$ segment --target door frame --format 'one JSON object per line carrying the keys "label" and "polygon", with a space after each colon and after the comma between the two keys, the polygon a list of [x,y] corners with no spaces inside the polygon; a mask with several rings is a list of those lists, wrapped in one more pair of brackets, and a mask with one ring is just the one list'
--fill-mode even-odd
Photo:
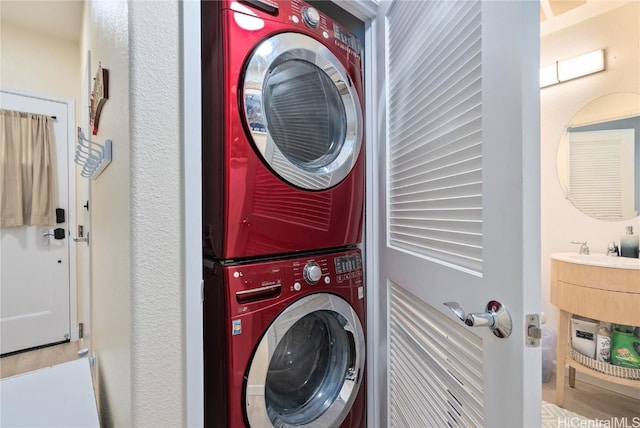
{"label": "door frame", "polygon": [[204,425],[203,319],[203,289],[204,285],[202,263],[202,186],[201,143],[202,138],[201,125],[202,112],[201,105],[201,92],[202,88],[201,67],[201,9],[199,1],[184,1],[180,3],[183,23],[197,23],[197,25],[182,25],[182,90],[183,100],[182,104],[183,172],[182,188],[184,193],[183,207],[184,259],[184,322],[182,327],[184,336],[183,372],[185,380],[184,386],[186,407],[185,412],[186,426],[200,427]]}
{"label": "door frame", "polygon": [[77,285],[77,267],[76,248],[75,243],[71,241],[77,227],[76,222],[76,173],[74,160],[75,148],[75,125],[76,121],[75,114],[75,101],[70,99],[66,99],[20,89],[0,87],[0,92],[25,97],[64,104],[66,105],[67,115],[67,144],[68,148],[67,157],[68,192],[67,225],[68,229],[67,234],[69,254],[69,329],[70,341],[79,341],[78,316],[79,305],[77,299],[78,294]]}
{"label": "door frame", "polygon": [[[203,312],[202,241],[201,226],[202,220],[201,145],[192,143],[201,141],[201,30],[199,25],[182,25],[182,38],[183,106],[182,110],[184,151],[183,166],[184,214],[183,228],[185,237],[184,258],[185,273],[184,316],[183,332],[185,336],[184,357],[184,367],[186,398],[186,426],[202,426],[204,410],[203,383]],[[373,0],[330,0],[365,23],[365,54],[364,58],[365,80],[364,90],[365,98],[364,133],[372,141],[376,141],[375,116],[375,101],[378,89],[375,83],[375,57],[374,42],[376,35],[377,3]],[[378,196],[367,190],[365,204],[365,233],[362,247],[376,248],[378,240],[374,231],[376,222],[375,211]],[[380,361],[370,358],[367,362],[367,402],[372,403],[385,392],[379,385],[386,386],[374,373],[379,373]],[[378,306],[378,293],[366,293],[367,320],[365,335],[375,337],[380,321],[373,317],[373,308]],[[201,21],[200,3],[191,1],[180,2],[183,23]],[[377,251],[364,251],[365,274],[367,283],[375,283],[378,276],[376,271]],[[375,171],[377,166],[374,149],[376,145],[372,143],[366,151],[366,170]],[[372,406],[367,407],[367,418],[370,426],[377,426],[378,417]],[[377,339],[367,341],[366,354],[372,356],[381,342]],[[376,190],[375,180],[371,173],[365,176],[365,188]]]}
{"label": "door frame", "polygon": [[[365,110],[363,115],[365,142],[365,189],[364,234],[362,245],[365,273],[365,284],[369,284],[366,288],[366,338],[367,371],[366,375],[367,395],[366,417],[367,425],[372,427],[387,426],[387,357],[378,350],[386,349],[387,299],[375,285],[380,282],[379,259],[379,248],[382,237],[378,233],[380,218],[377,207],[382,196],[377,175],[370,171],[381,171],[378,153],[381,150],[377,116],[378,110],[376,103],[380,93],[386,90],[385,85],[378,85],[377,62],[384,59],[384,55],[379,56],[375,48],[378,44],[377,39],[384,36],[381,32],[377,19],[378,4],[371,0],[332,0],[340,7],[364,22],[365,26],[363,59]],[[380,403],[385,405],[378,409]]]}

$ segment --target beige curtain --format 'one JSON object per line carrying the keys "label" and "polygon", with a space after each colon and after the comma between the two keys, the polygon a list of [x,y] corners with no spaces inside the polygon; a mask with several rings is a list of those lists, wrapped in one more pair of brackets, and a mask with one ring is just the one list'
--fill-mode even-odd
{"label": "beige curtain", "polygon": [[56,184],[55,165],[55,149],[51,121],[48,116],[0,109],[0,227],[13,227],[27,225],[55,225]]}

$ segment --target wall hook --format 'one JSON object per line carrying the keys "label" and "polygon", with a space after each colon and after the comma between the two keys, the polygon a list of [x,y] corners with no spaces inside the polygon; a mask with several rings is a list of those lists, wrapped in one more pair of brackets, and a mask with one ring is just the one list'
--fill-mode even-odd
{"label": "wall hook", "polygon": [[74,161],[77,164],[82,167],[81,176],[92,179],[97,178],[112,161],[112,140],[108,139],[102,144],[97,143],[86,138],[80,128],[78,128],[78,139]]}

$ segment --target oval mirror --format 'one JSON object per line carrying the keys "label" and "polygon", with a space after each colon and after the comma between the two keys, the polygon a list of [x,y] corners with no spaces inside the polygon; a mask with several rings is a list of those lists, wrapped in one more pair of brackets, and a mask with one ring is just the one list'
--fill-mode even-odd
{"label": "oval mirror", "polygon": [[597,98],[588,104],[575,114],[565,129],[558,148],[557,167],[559,181],[567,199],[583,213],[597,219],[611,221],[626,220],[637,216],[640,211],[640,93],[614,93]]}

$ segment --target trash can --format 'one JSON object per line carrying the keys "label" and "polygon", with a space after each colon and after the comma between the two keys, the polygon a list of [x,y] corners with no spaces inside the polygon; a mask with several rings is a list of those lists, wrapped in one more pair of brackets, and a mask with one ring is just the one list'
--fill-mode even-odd
{"label": "trash can", "polygon": [[542,382],[545,383],[549,381],[551,377],[552,370],[555,357],[556,347],[556,332],[553,330],[543,328],[542,347]]}

